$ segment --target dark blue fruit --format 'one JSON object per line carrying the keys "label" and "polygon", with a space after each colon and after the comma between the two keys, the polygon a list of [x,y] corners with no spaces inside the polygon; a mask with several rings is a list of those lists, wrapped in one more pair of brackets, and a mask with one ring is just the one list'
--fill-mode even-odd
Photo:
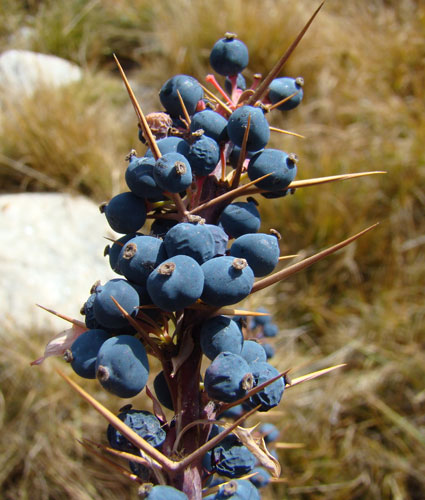
{"label": "dark blue fruit", "polygon": [[140,304],[139,295],[129,282],[123,279],[117,278],[109,281],[102,286],[95,289],[96,296],[94,300],[93,307],[94,316],[97,322],[104,327],[109,329],[114,328],[127,327],[128,321],[123,315],[112,300],[111,295],[131,316],[137,316],[137,309]]}
{"label": "dark blue fruit", "polygon": [[248,151],[258,151],[264,148],[268,143],[270,136],[270,131],[268,123],[261,108],[245,105],[236,109],[229,117],[227,128],[229,139],[237,146],[241,147],[249,116],[251,116],[250,127],[248,135],[247,148]]}
{"label": "dark blue fruit", "polygon": [[204,276],[200,265],[191,257],[184,255],[177,255],[163,262],[163,263],[151,272],[147,281],[147,288],[150,296],[155,305],[166,311],[175,311],[180,310],[194,303],[201,296],[204,284]]}
{"label": "dark blue fruit", "polygon": [[92,379],[96,378],[95,366],[98,352],[103,343],[110,338],[110,334],[104,330],[100,329],[91,329],[80,335],[73,343],[70,349],[65,352],[64,356],[66,360],[71,362],[71,366],[76,373],[83,378]]}
{"label": "dark blue fruit", "polygon": [[112,198],[107,205],[102,208],[109,224],[114,231],[124,234],[135,232],[144,225],[146,218],[146,210],[145,201],[131,192],[123,192]]}
{"label": "dark blue fruit", "polygon": [[278,334],[279,330],[278,326],[276,324],[272,323],[267,323],[269,324],[264,325],[263,330],[263,335],[266,337],[274,337]]}
{"label": "dark blue fruit", "polygon": [[173,193],[179,193],[186,190],[192,184],[192,172],[191,167],[187,159],[182,154],[170,152],[165,154],[157,160],[153,169],[153,175],[156,182],[161,189]]}
{"label": "dark blue fruit", "polygon": [[273,357],[275,353],[275,349],[274,348],[271,344],[267,343],[263,343],[262,345],[266,353],[267,357],[267,359],[269,359]]}
{"label": "dark blue fruit", "polygon": [[247,172],[251,182],[267,174],[272,174],[255,184],[259,188],[269,191],[277,191],[286,189],[296,176],[297,170],[296,162],[298,160],[295,154],[288,154],[283,151],[274,149],[266,149],[257,153],[250,159]]}
{"label": "dark blue fruit", "polygon": [[[147,411],[129,409],[118,414],[118,418],[124,422],[129,427],[141,437],[154,447],[160,447],[165,440],[166,434],[161,425],[161,423],[155,415]],[[108,425],[107,432],[107,437],[111,447],[118,450],[132,452],[138,450],[132,443],[110,424]]]}
{"label": "dark blue fruit", "polygon": [[250,201],[246,202],[237,202],[229,204],[222,212],[219,218],[219,223],[227,234],[232,238],[237,238],[245,234],[251,233],[255,233],[259,230],[261,223],[260,215],[254,202]]}
{"label": "dark blue fruit", "polygon": [[155,219],[151,226],[150,235],[153,236],[163,238],[170,228],[174,226],[179,222],[171,219],[165,219],[157,218],[159,219]]}
{"label": "dark blue fruit", "polygon": [[187,75],[176,75],[165,82],[160,91],[159,95],[161,103],[169,114],[174,118],[178,118],[184,115],[177,91],[179,92],[189,115],[194,115],[198,101],[203,98],[203,90],[196,79]]}
{"label": "dark blue fruit", "polygon": [[161,239],[150,236],[144,236],[140,235],[128,241],[121,250],[118,262],[119,268],[126,278],[130,281],[140,285],[146,285],[147,280],[149,275],[153,270],[156,267],[167,258],[165,247]]}
{"label": "dark blue fruit", "polygon": [[118,274],[122,274],[118,266],[118,259],[121,251],[123,247],[128,241],[136,236],[136,233],[131,233],[121,237],[117,240],[110,246],[106,246],[104,254],[109,256],[109,261],[111,269]]}
{"label": "dark blue fruit", "polygon": [[226,33],[225,37],[216,42],[213,47],[210,54],[210,63],[212,68],[221,75],[227,76],[236,75],[241,72],[247,67],[249,60],[248,50],[245,44],[236,38],[236,35],[230,33]]}
{"label": "dark blue fruit", "polygon": [[302,77],[295,78],[285,77],[277,78],[272,81],[269,87],[269,98],[272,103],[273,104],[277,103],[295,93],[297,94],[276,108],[282,111],[290,110],[299,105],[303,97],[303,92],[302,88],[304,84],[304,81]]}
{"label": "dark blue fruit", "polygon": [[140,340],[130,335],[122,335],[117,337],[112,337],[103,343],[98,353],[96,364],[96,375],[102,386],[108,391],[122,398],[128,398],[136,396],[146,385],[149,373],[149,364],[145,349]]}
{"label": "dark blue fruit", "polygon": [[255,277],[261,277],[266,275],[273,271],[278,262],[280,252],[278,240],[275,236],[262,233],[244,234],[235,240],[230,249],[230,255],[237,257],[246,259],[249,265],[252,269]]}
{"label": "dark blue fruit", "polygon": [[225,418],[235,420],[240,417],[241,417],[245,410],[241,404],[240,404],[229,408],[221,413],[220,412],[219,418]]}
{"label": "dark blue fruit", "polygon": [[143,498],[147,500],[188,500],[187,495],[173,487],[165,485],[158,485],[154,486],[148,483],[141,486],[138,491],[139,497]]}
{"label": "dark blue fruit", "polygon": [[232,478],[236,478],[249,473],[255,466],[256,460],[253,454],[240,442],[236,436],[232,435],[227,435],[213,450],[211,461],[213,466],[218,474]]}
{"label": "dark blue fruit", "polygon": [[[158,147],[161,154],[162,155],[172,152],[180,153],[184,156],[186,156],[188,152],[190,147],[189,143],[180,137],[171,136],[169,137],[163,138],[156,141]],[[145,152],[145,157],[153,157],[153,152],[149,149]]]}
{"label": "dark blue fruit", "polygon": [[275,441],[279,438],[280,432],[279,430],[274,424],[270,423],[264,423],[260,425],[258,429],[262,436],[266,444],[270,444],[271,442]]}
{"label": "dark blue fruit", "polygon": [[207,261],[201,266],[205,279],[204,286],[201,299],[208,304],[218,307],[234,304],[240,301],[250,293],[254,282],[254,274],[244,259],[239,259],[228,256],[220,256]]}
{"label": "dark blue fruit", "polygon": [[226,402],[232,402],[237,400],[244,396],[248,390],[252,388],[252,376],[249,365],[242,357],[230,352],[221,352],[213,361],[207,369],[205,373],[204,386],[207,393],[210,398]]}
{"label": "dark blue fruit", "polygon": [[213,139],[205,135],[203,135],[195,141],[190,147],[187,157],[193,172],[197,176],[206,176],[215,170],[220,158],[220,149],[218,143]]}
{"label": "dark blue fruit", "polygon": [[266,486],[270,483],[271,476],[270,474],[265,468],[261,467],[254,467],[256,468],[252,469],[251,473],[255,473],[255,475],[249,478],[249,479],[253,485],[257,488],[262,488]]}
{"label": "dark blue fruit", "polygon": [[195,113],[191,119],[190,130],[194,132],[201,129],[204,130],[204,134],[219,143],[223,142],[227,140],[227,121],[221,114],[209,109],[208,109]]}
{"label": "dark blue fruit", "polygon": [[127,185],[132,193],[142,198],[146,198],[152,200],[162,199],[162,190],[157,185],[153,175],[153,168],[155,164],[155,161],[153,157],[144,157],[138,158],[133,155],[125,173],[125,178]]}
{"label": "dark blue fruit", "polygon": [[[260,495],[257,489],[249,480],[240,479],[238,480],[233,480],[227,483],[220,487],[219,491],[215,494],[214,500],[260,500]],[[250,473],[252,473],[255,469],[254,467]]]}
{"label": "dark blue fruit", "polygon": [[266,362],[267,356],[265,351],[262,345],[252,340],[245,340],[243,344],[242,350],[240,355],[246,360],[249,364],[255,362]]}
{"label": "dark blue fruit", "polygon": [[154,379],[153,384],[156,396],[161,405],[170,410],[174,410],[174,406],[169,387],[165,378],[163,371],[160,371]]}
{"label": "dark blue fruit", "polygon": [[216,225],[212,224],[204,224],[210,231],[213,237],[214,241],[214,256],[225,255],[228,241],[228,236],[222,228]]}
{"label": "dark blue fruit", "polygon": [[[258,405],[261,405],[258,411],[262,412],[267,411],[278,405],[282,397],[285,387],[285,383],[283,377],[281,377],[252,396],[247,401],[252,408]],[[279,374],[278,370],[268,363],[266,362],[257,362],[249,365],[254,377],[254,387],[255,387],[273,378]]]}
{"label": "dark blue fruit", "polygon": [[262,326],[270,322],[271,322],[271,318],[270,313],[266,308],[260,307],[255,311],[261,313],[265,313],[268,315],[260,316],[254,316],[252,319],[252,327],[254,328],[257,326]]}
{"label": "dark blue fruit", "polygon": [[191,257],[201,264],[215,256],[215,245],[214,238],[210,230],[205,224],[197,223],[179,223],[169,230],[165,236],[164,240],[164,244],[168,257],[172,257],[176,255],[186,255]]}
{"label": "dark blue fruit", "polygon": [[200,334],[200,344],[203,352],[211,361],[222,352],[225,351],[240,355],[242,349],[243,339],[243,335],[236,322],[225,316],[219,316],[210,318],[203,322]]}

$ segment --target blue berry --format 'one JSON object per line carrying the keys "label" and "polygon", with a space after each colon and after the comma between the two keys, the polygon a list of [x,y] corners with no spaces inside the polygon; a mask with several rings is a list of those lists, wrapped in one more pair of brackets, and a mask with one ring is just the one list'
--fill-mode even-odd
{"label": "blue berry", "polygon": [[104,212],[108,222],[112,229],[119,233],[126,234],[135,232],[144,225],[146,218],[146,210],[145,201],[131,192],[125,192],[117,195],[110,200],[109,203],[101,208]]}
{"label": "blue berry", "polygon": [[254,329],[257,326],[262,326],[266,324],[271,322],[271,318],[270,313],[266,308],[260,307],[256,310],[256,312],[265,313],[268,315],[262,316],[254,316],[252,320],[253,326]]}
{"label": "blue berry", "polygon": [[166,380],[163,371],[160,371],[154,379],[153,384],[156,396],[161,405],[170,410],[174,410],[173,402],[169,388]]}
{"label": "blue berry", "polygon": [[288,154],[283,151],[274,149],[266,149],[257,153],[250,159],[247,172],[251,182],[267,174],[272,174],[255,184],[259,188],[269,191],[279,191],[287,188],[294,179],[297,172],[297,165],[296,167],[297,157],[293,154]]}
{"label": "blue berry", "polygon": [[271,344],[267,343],[263,343],[262,345],[266,353],[268,359],[272,358],[275,354],[275,350],[273,346]]}
{"label": "blue berry", "polygon": [[208,319],[202,324],[200,335],[200,342],[203,353],[211,360],[212,360],[222,352],[225,351],[240,355],[242,348],[243,340],[243,336],[241,331],[236,323],[228,317],[219,315]]}
{"label": "blue berry", "polygon": [[237,400],[244,396],[248,390],[252,388],[252,376],[249,365],[242,357],[230,352],[221,352],[212,362],[207,369],[205,373],[204,384],[206,392],[210,398],[226,402],[232,402]]}
{"label": "blue berry", "polygon": [[262,233],[253,233],[243,235],[235,240],[230,249],[230,255],[240,258],[245,258],[253,271],[255,277],[261,277],[266,275],[273,271],[278,262],[280,252],[278,240],[275,236]]}
{"label": "blue berry", "polygon": [[163,238],[169,230],[179,222],[175,221],[177,220],[157,218],[159,219],[155,219],[151,226],[150,233],[151,237],[152,236]]}
{"label": "blue berry", "polygon": [[264,423],[260,425],[258,429],[262,436],[266,444],[270,444],[271,442],[275,441],[279,438],[280,432],[279,430],[274,424],[270,423]]}
{"label": "blue berry", "polygon": [[214,238],[210,230],[206,225],[199,223],[179,223],[169,230],[165,236],[164,240],[164,244],[168,257],[172,257],[176,255],[186,255],[191,257],[201,264],[215,256],[215,247]]}
{"label": "blue berry", "polygon": [[188,500],[187,495],[173,487],[165,485],[158,485],[154,486],[151,484],[143,484],[139,489],[139,496],[148,500]]}
{"label": "blue berry", "polygon": [[249,116],[251,116],[250,128],[248,133],[247,148],[248,151],[258,151],[264,148],[268,143],[270,136],[270,131],[268,123],[261,108],[245,105],[236,109],[230,116],[228,120],[227,128],[229,139],[237,146],[241,147]]}
{"label": "blue berry", "polygon": [[245,340],[243,344],[242,350],[240,355],[246,360],[249,364],[255,362],[266,362],[267,356],[265,351],[262,345],[252,340]]}
{"label": "blue berry", "polygon": [[95,366],[98,352],[103,343],[110,338],[110,334],[104,330],[100,329],[91,329],[80,335],[73,343],[70,349],[65,352],[64,356],[66,361],[70,361],[72,369],[80,376],[84,378],[91,379],[96,378],[96,373]]}
{"label": "blue berry", "polygon": [[228,241],[228,236],[223,229],[219,226],[212,224],[204,224],[210,231],[213,237],[214,241],[214,256],[225,255]]}
{"label": "blue berry", "polygon": [[261,223],[260,215],[254,202],[249,201],[247,202],[237,202],[229,204],[222,212],[219,218],[219,223],[228,235],[233,238],[238,238],[244,234],[255,233],[259,230]]}
{"label": "blue berry", "polygon": [[162,264],[152,271],[147,280],[147,288],[154,304],[166,311],[173,311],[180,310],[194,303],[201,295],[204,284],[204,276],[200,265],[191,257],[184,255],[177,255],[162,263]]}
{"label": "blue berry", "polygon": [[220,256],[209,260],[201,266],[205,279],[204,286],[201,299],[208,304],[218,307],[234,304],[240,301],[250,293],[254,282],[254,274],[244,259],[239,259],[229,256]]}
{"label": "blue berry", "polygon": [[140,304],[139,295],[132,285],[128,281],[118,278],[109,281],[100,287],[97,287],[95,291],[96,295],[94,299],[93,307],[94,317],[99,324],[106,328],[115,328],[126,327],[129,321],[124,317],[111,298],[111,295],[131,316],[137,316],[137,309]]}
{"label": "blue berry", "polygon": [[249,60],[249,56],[247,47],[242,41],[238,40],[234,34],[226,33],[225,37],[216,42],[213,47],[210,54],[210,64],[215,71],[221,75],[227,76],[236,75],[241,72],[247,67]]}
{"label": "blue berry", "polygon": [[186,190],[192,184],[192,172],[191,167],[187,159],[182,154],[170,152],[165,154],[157,160],[153,169],[153,176],[158,185],[165,191],[173,193],[179,193]]}
{"label": "blue berry", "polygon": [[268,96],[273,105],[278,102],[297,92],[297,94],[277,108],[282,111],[290,110],[299,105],[303,97],[303,92],[302,88],[304,84],[304,81],[302,77],[294,78],[287,77],[275,78],[270,84]]}
{"label": "blue berry", "polygon": [[224,418],[236,420],[237,418],[241,417],[245,410],[241,404],[240,404],[229,408],[221,413],[220,412],[219,419]]}
{"label": "blue berry", "polygon": [[202,111],[195,113],[191,119],[190,130],[194,132],[201,129],[204,130],[204,135],[213,139],[218,143],[223,142],[227,140],[227,121],[221,114],[209,109],[207,109]]}
{"label": "blue berry", "polygon": [[[166,438],[166,434],[161,425],[161,423],[155,415],[147,411],[129,409],[118,414],[118,418],[124,422],[129,427],[152,446],[157,448],[161,446]],[[107,437],[111,447],[123,451],[127,451],[131,453],[138,450],[132,443],[110,424],[108,425],[107,432]]]}
{"label": "blue berry", "polygon": [[153,168],[155,164],[155,161],[153,157],[144,157],[138,158],[133,155],[125,173],[125,180],[131,192],[140,197],[156,201],[162,198],[162,190],[157,185],[153,175]]}
{"label": "blue berry", "polygon": [[[239,479],[237,480],[233,480],[223,485],[219,490],[213,500],[260,500],[260,496],[258,490],[249,480]],[[256,469],[252,468],[250,473]]]}
{"label": "blue berry", "polygon": [[220,150],[219,146],[215,140],[205,135],[203,135],[195,141],[190,147],[187,157],[193,172],[197,176],[205,176],[214,171],[220,159]]}
{"label": "blue berry", "polygon": [[127,279],[139,285],[146,285],[147,280],[149,275],[153,270],[157,266],[167,258],[164,242],[156,237],[140,235],[128,241],[122,249],[118,261],[118,267]]}
{"label": "blue berry", "polygon": [[161,103],[169,114],[174,118],[178,118],[184,115],[177,91],[179,91],[188,113],[190,115],[194,114],[198,103],[203,97],[203,90],[196,79],[187,75],[176,75],[165,82],[160,91],[159,95]]}
{"label": "blue berry", "polygon": [[[156,142],[159,150],[162,155],[173,152],[181,154],[186,157],[190,146],[188,142],[181,138],[173,136],[168,137],[157,140]],[[145,157],[153,158],[153,154],[150,148],[145,152]]]}
{"label": "blue berry", "polygon": [[106,246],[104,254],[109,256],[109,261],[111,269],[118,274],[122,274],[118,266],[118,259],[121,251],[123,247],[128,241],[136,236],[136,233],[131,233],[123,236],[114,242],[111,246]]}
{"label": "blue berry", "polygon": [[279,330],[278,326],[276,324],[272,323],[267,323],[269,324],[264,325],[263,329],[263,333],[265,337],[274,337],[278,334]]}
{"label": "blue berry", "polygon": [[253,485],[257,488],[262,488],[266,486],[270,483],[271,477],[270,473],[264,468],[262,467],[254,467],[256,468],[252,469],[251,473],[256,473],[255,475],[249,478],[249,479]]}
{"label": "blue berry", "polygon": [[255,466],[256,460],[253,454],[240,442],[236,436],[232,435],[228,435],[215,447],[213,449],[211,460],[213,466],[218,474],[232,478],[237,478],[249,473]]}
{"label": "blue berry", "polygon": [[96,363],[96,375],[102,386],[108,391],[122,398],[128,398],[136,396],[146,385],[149,373],[149,364],[145,349],[139,339],[129,335],[122,335],[117,337],[113,337],[104,342],[99,350]]}
{"label": "blue berry", "polygon": [[[285,384],[283,377],[281,377],[252,396],[247,401],[251,408],[261,404],[261,406],[258,411],[262,412],[267,411],[278,405],[284,392]],[[254,387],[259,385],[273,378],[279,374],[278,370],[268,363],[266,362],[256,362],[249,365],[254,377]]]}

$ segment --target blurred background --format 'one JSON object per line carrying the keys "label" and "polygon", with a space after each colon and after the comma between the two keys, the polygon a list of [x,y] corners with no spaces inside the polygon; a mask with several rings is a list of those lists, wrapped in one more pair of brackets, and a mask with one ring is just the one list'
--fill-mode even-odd
{"label": "blurred background", "polygon": [[[274,228],[282,232],[281,253],[304,256],[321,250],[379,221],[378,227],[347,248],[282,283],[251,297],[243,307],[268,307],[280,327],[273,364],[280,370],[291,368],[294,376],[343,362],[348,366],[324,377],[288,390],[277,410],[261,417],[282,429],[280,441],[303,443],[302,449],[279,449],[283,480],[264,489],[264,499],[425,499],[425,357],[424,353],[425,205],[425,4],[419,0],[328,0],[280,75],[305,78],[303,104],[287,114],[271,114],[272,124],[305,135],[306,139],[273,134],[271,145],[299,155],[298,179],[372,170],[385,170],[387,174],[297,190],[295,195],[276,200],[259,199],[264,229]],[[249,83],[254,73],[266,74],[297,34],[320,2],[308,0],[198,0],[149,1],[145,0],[73,0],[29,1],[0,0],[0,53],[20,49],[58,56],[76,65],[76,77],[67,85],[20,90],[12,99],[4,85],[0,97],[0,193],[55,192],[84,195],[99,203],[124,190],[125,156],[132,147],[142,154],[145,148],[137,139],[137,121],[111,55],[117,54],[146,113],[160,109],[158,94],[161,85],[175,73],[189,73],[203,82],[212,45],[226,31],[235,32],[250,50],[250,63],[244,74]],[[52,358],[40,367],[29,367],[29,362],[41,355],[47,340],[58,331],[1,327],[0,350],[0,493],[4,499],[126,499],[135,495],[135,489],[77,443],[82,436],[104,442],[105,423],[70,390],[55,372],[54,367],[66,368],[61,360]],[[100,391],[94,381],[81,384],[115,412],[124,404]],[[151,409],[142,399],[138,405]]]}

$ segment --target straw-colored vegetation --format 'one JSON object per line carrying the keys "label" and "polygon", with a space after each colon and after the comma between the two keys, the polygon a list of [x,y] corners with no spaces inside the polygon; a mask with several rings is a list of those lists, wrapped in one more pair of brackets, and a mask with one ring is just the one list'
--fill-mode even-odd
{"label": "straw-colored vegetation", "polygon": [[[306,82],[304,103],[286,116],[271,116],[274,124],[306,135],[305,140],[275,134],[273,144],[300,156],[298,179],[366,170],[386,170],[388,174],[298,190],[294,196],[266,203],[259,198],[265,229],[273,226],[283,234],[282,253],[305,255],[335,243],[379,220],[380,226],[346,249],[281,284],[254,296],[248,306],[264,305],[276,314],[281,327],[275,364],[280,369],[293,368],[294,376],[344,361],[348,366],[319,380],[289,389],[277,411],[265,417],[282,427],[282,441],[305,443],[304,449],[279,451],[286,481],[268,488],[267,499],[416,499],[425,498],[425,378],[423,285],[425,281],[425,188],[425,8],[423,2],[413,0],[340,2],[329,0],[284,70],[290,76],[302,75]],[[100,201],[123,189],[124,154],[134,145],[139,151],[136,122],[110,56],[114,51],[123,62],[146,112],[158,109],[157,90],[173,73],[184,72],[202,78],[208,71],[208,49],[224,31],[234,31],[249,45],[251,59],[247,76],[269,69],[310,15],[317,3],[306,0],[162,1],[129,0],[109,1],[60,0],[19,2],[2,0],[1,9],[8,14],[0,17],[0,49],[23,47],[65,57],[83,66],[87,74],[82,82],[61,90],[43,91],[16,104],[3,103],[0,132],[0,178],[3,191],[38,190],[71,190],[85,193]],[[52,371],[62,363],[48,360],[41,368],[29,368],[28,362],[37,357],[50,333],[12,332],[1,335],[0,358],[0,490],[4,499],[53,499],[130,498],[123,479],[115,479],[109,470],[75,442],[82,436],[102,440],[105,425]],[[94,384],[83,384],[115,411],[121,405],[96,389]]]}

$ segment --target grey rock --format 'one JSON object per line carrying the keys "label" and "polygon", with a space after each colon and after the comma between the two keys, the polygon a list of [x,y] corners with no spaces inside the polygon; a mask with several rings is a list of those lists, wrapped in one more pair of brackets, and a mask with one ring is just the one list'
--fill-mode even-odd
{"label": "grey rock", "polygon": [[89,295],[91,286],[98,278],[103,282],[118,276],[110,269],[108,258],[103,256],[103,250],[108,243],[104,236],[113,238],[120,237],[110,229],[95,203],[86,198],[54,193],[25,193],[0,195],[0,334],[16,329],[59,332],[70,327],[69,323],[46,312],[35,305],[37,303],[61,313],[84,321],[84,317],[80,315],[79,310]]}
{"label": "grey rock", "polygon": [[44,54],[23,50],[17,50],[13,49],[3,52],[0,56],[0,90],[7,95],[12,94],[24,94],[28,96],[32,95],[36,89],[42,86],[50,86],[57,87],[77,81],[82,78],[82,71],[80,67],[68,61],[56,56]]}

